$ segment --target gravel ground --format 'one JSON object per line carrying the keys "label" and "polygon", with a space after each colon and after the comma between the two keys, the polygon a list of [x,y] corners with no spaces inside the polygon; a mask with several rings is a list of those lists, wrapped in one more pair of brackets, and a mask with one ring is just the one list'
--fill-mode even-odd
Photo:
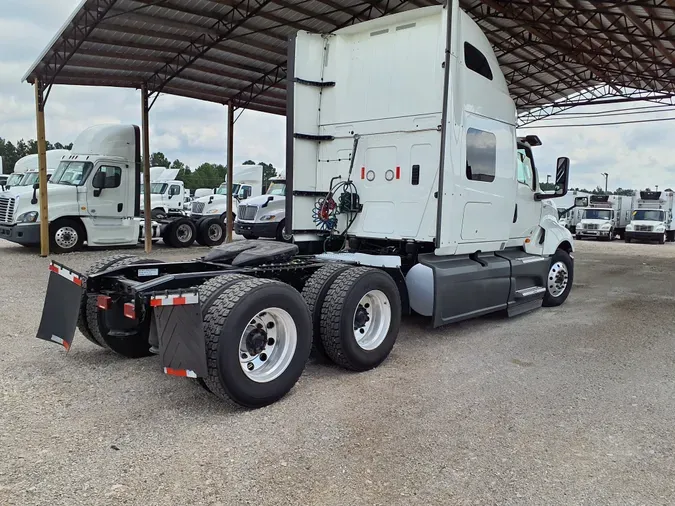
{"label": "gravel ground", "polygon": [[[582,242],[577,244],[575,287],[566,305],[510,319],[495,315],[434,330],[425,318],[406,319],[391,357],[377,370],[357,375],[311,362],[293,392],[280,402],[258,411],[245,411],[220,402],[191,381],[162,375],[157,359],[123,360],[77,336],[70,352],[34,338],[47,280],[47,260],[24,248],[1,243],[0,367],[4,372],[0,385],[0,505],[186,504],[347,505],[562,504],[675,504],[675,403],[673,321],[675,244],[658,245]],[[66,264],[81,270],[105,253],[91,251],[59,257]],[[180,251],[161,248],[153,256],[175,260],[198,256],[198,248]]]}

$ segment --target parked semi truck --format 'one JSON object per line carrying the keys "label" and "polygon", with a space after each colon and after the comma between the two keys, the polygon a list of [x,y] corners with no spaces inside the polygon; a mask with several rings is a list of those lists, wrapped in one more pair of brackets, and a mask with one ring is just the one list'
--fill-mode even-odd
{"label": "parked semi truck", "polygon": [[[490,44],[476,23],[452,0],[441,6],[420,8],[351,26],[329,35],[299,32],[291,41],[288,71],[288,125],[286,179],[286,224],[296,243],[314,244],[327,253],[298,256],[298,244],[273,241],[240,240],[215,249],[195,261],[166,262],[123,255],[103,259],[82,274],[53,261],[38,337],[70,348],[76,327],[92,342],[129,358],[158,353],[165,373],[196,378],[214,394],[248,407],[259,407],[279,400],[297,383],[313,345],[317,354],[347,369],[363,372],[385,361],[395,344],[402,315],[413,311],[431,317],[435,327],[501,310],[512,316],[544,306],[560,306],[571,291],[574,271],[572,234],[558,223],[556,211],[546,202],[567,193],[570,160],[560,157],[555,168],[555,193],[540,191],[532,147],[541,143],[537,137],[516,138],[516,109]],[[519,151],[528,157],[529,173],[516,160]]]}
{"label": "parked semi truck", "polygon": [[284,173],[270,179],[269,186],[265,194],[247,199],[239,203],[237,216],[234,225],[235,232],[247,239],[266,238],[274,238],[281,241],[290,241],[292,237],[286,232],[285,211],[286,180]]}
{"label": "parked semi truck", "polygon": [[625,242],[638,241],[656,241],[663,245],[666,241],[675,241],[675,222],[673,217],[675,198],[673,191],[641,191],[633,199],[631,221],[626,227]]}
{"label": "parked semi truck", "polygon": [[[141,160],[138,127],[134,125],[99,125],[88,128],[77,137],[69,154],[62,159],[49,182],[48,191],[49,234],[51,251],[59,253],[77,250],[86,242],[90,247],[137,245],[142,231],[142,219],[140,215]],[[32,186],[13,187],[0,195],[0,238],[28,246],[40,245],[40,213],[38,183]],[[209,244],[213,228],[218,228],[222,237],[222,225],[204,221],[194,223],[186,217],[166,223],[153,223],[152,236],[174,247],[183,247],[192,244],[195,238]]]}
{"label": "parked semi truck", "polygon": [[[168,169],[164,167],[150,167],[151,183],[151,214],[153,219],[160,219],[172,216],[185,216],[185,201],[190,199],[189,191],[184,188],[184,182],[176,179],[180,169]],[[141,213],[144,213],[144,205],[142,197],[141,200]],[[143,186],[141,183],[141,194],[143,194]]]}
{"label": "parked semi truck", "polygon": [[[236,206],[237,202],[251,197],[260,195],[263,190],[263,173],[264,169],[262,165],[242,165],[233,167],[233,183],[232,187],[234,205]],[[220,217],[221,221],[225,222],[227,215],[227,185],[225,182],[212,194],[196,198],[192,203],[192,216],[198,219],[204,217]],[[233,212],[236,218],[236,209]]]}
{"label": "parked semi truck", "polygon": [[[38,154],[31,154],[23,157],[16,162],[12,173],[5,184],[5,189],[8,190],[16,186],[31,186],[37,182],[39,177],[38,168]],[[49,179],[59,165],[63,157],[69,155],[69,150],[63,149],[46,150],[47,174]]]}
{"label": "parked semi truck", "polygon": [[617,234],[622,238],[624,238],[626,227],[630,220],[632,197],[628,196],[610,195],[591,195],[589,198],[589,206],[581,210],[581,221],[577,224],[575,232],[577,239],[592,237],[612,241]]}

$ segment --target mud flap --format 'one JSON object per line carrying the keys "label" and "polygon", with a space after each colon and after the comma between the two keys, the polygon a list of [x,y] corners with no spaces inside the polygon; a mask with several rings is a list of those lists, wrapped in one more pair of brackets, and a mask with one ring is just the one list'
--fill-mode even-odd
{"label": "mud flap", "polygon": [[36,337],[40,339],[61,344],[67,351],[72,343],[80,310],[81,298],[84,292],[85,277],[53,261],[49,266],[50,274],[40,323]]}
{"label": "mud flap", "polygon": [[165,373],[172,375],[196,378],[208,376],[205,341],[201,308],[197,292],[184,292],[177,294],[152,295],[149,303],[153,309],[153,333],[157,332],[151,339],[157,339],[158,343],[160,359]]}

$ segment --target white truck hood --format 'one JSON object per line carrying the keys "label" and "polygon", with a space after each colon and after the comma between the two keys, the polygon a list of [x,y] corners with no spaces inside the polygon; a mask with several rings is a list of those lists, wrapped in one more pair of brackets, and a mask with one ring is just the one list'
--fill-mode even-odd
{"label": "white truck hood", "polygon": [[268,202],[272,203],[272,202],[276,203],[285,201],[285,196],[275,195],[269,195],[266,194],[254,197],[245,200],[240,203],[240,205],[255,206],[259,207],[263,205]]}
{"label": "white truck hood", "polygon": [[[15,187],[2,194],[2,196],[16,199],[15,202],[14,219],[25,212],[34,211],[39,211],[39,202],[35,204],[31,204],[33,193],[33,187]],[[71,205],[74,203],[77,208],[77,186],[54,184],[48,184],[48,202],[50,210],[53,206],[65,205]],[[39,200],[39,189],[34,192]]]}
{"label": "white truck hood", "polygon": [[634,227],[635,226],[650,226],[655,228],[659,226],[665,226],[665,223],[661,221],[645,220],[633,220],[629,223]]}
{"label": "white truck hood", "polygon": [[598,225],[598,227],[602,227],[602,225],[608,224],[612,225],[613,222],[611,220],[591,219],[582,219],[579,223],[582,225],[587,225],[591,224]]}

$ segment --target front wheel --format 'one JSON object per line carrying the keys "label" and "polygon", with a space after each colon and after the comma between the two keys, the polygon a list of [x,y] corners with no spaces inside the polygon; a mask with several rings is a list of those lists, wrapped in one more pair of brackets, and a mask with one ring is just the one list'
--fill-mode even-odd
{"label": "front wheel", "polygon": [[665,244],[666,240],[666,233],[664,233],[659,239],[659,244]]}
{"label": "front wheel", "polygon": [[285,220],[282,220],[279,224],[277,228],[276,236],[276,240],[282,242],[287,242],[287,243],[291,242],[293,238],[292,234],[287,234],[285,230]]}
{"label": "front wheel", "polygon": [[543,306],[551,307],[558,306],[564,303],[567,298],[572,287],[573,279],[573,262],[568,252],[558,249],[552,257],[550,268],[546,280],[546,290],[543,302]]}
{"label": "front wheel", "polygon": [[54,253],[67,253],[76,251],[82,247],[85,239],[85,233],[84,228],[80,222],[72,219],[59,219],[50,225],[50,236],[51,248]]}

